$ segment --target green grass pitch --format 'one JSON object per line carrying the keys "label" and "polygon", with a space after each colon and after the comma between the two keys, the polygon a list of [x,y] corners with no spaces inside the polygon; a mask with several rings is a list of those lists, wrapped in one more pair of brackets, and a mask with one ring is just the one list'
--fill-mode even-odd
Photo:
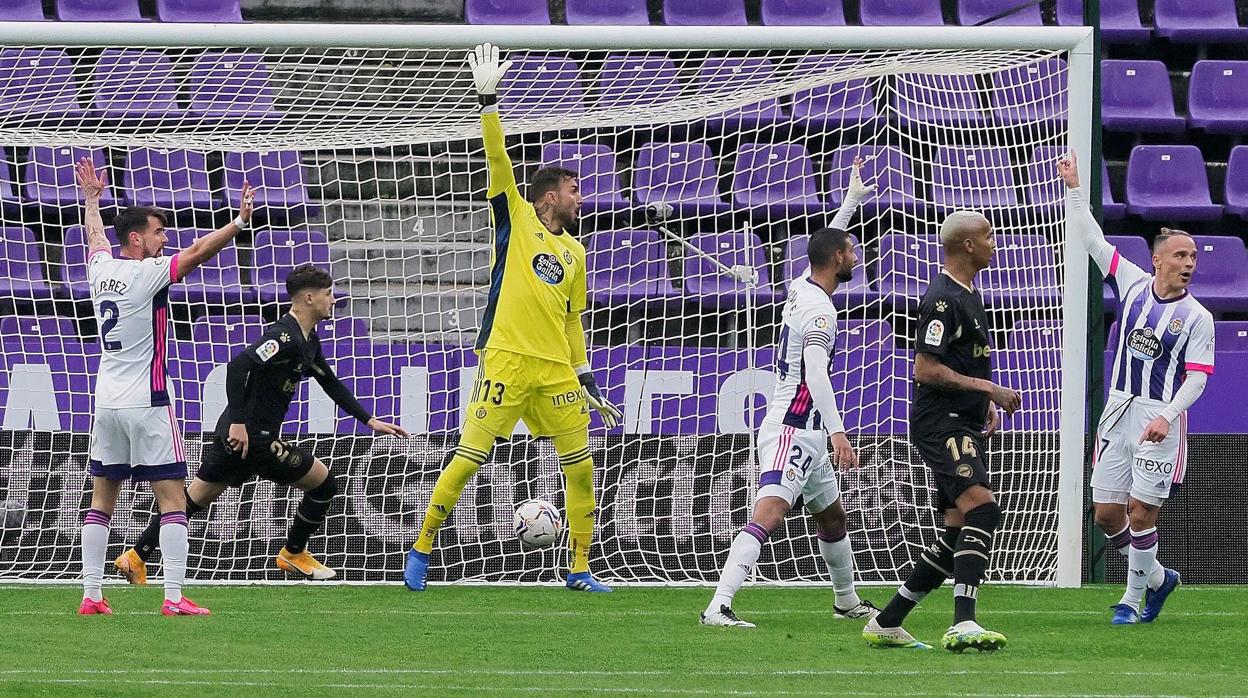
{"label": "green grass pitch", "polygon": [[[760,624],[755,630],[700,627],[697,616],[712,592],[706,588],[623,588],[610,595],[589,595],[552,587],[508,588],[439,585],[417,595],[397,586],[190,587],[189,596],[215,613],[207,619],[159,616],[160,587],[131,588],[105,587],[116,616],[76,617],[78,588],[0,586],[0,695],[321,695],[485,696],[528,695],[734,696],[1123,696],[1248,694],[1248,587],[1179,587],[1157,623],[1124,627],[1110,626],[1108,608],[1121,593],[1115,585],[1074,590],[987,585],[980,595],[980,621],[1008,635],[1009,647],[994,655],[868,649],[860,638],[861,622],[832,619],[830,589],[746,587],[735,604],[741,616]],[[906,624],[918,638],[936,644],[950,619],[951,597],[946,588],[931,595]],[[893,588],[868,587],[862,595],[883,605]]]}

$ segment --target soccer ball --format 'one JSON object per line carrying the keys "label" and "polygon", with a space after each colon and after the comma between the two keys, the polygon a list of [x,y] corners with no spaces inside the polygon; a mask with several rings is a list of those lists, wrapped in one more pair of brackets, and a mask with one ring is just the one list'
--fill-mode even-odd
{"label": "soccer ball", "polygon": [[535,548],[544,548],[553,544],[558,540],[563,528],[563,523],[560,513],[551,503],[540,499],[534,499],[523,502],[517,507],[514,517],[514,525],[517,536],[523,544]]}

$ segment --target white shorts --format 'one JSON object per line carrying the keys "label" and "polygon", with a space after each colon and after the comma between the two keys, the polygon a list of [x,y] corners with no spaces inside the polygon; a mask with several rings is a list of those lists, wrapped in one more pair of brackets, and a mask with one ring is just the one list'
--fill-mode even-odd
{"label": "white shorts", "polygon": [[799,430],[792,427],[764,423],[758,434],[758,451],[760,470],[760,484],[757,497],[773,496],[782,498],[791,505],[803,495],[806,509],[812,513],[818,513],[830,507],[840,496],[839,485],[828,455],[828,434],[822,430]]}
{"label": "white shorts", "polygon": [[132,479],[136,481],[149,481],[187,478],[184,442],[172,406],[155,407],[113,408],[98,408],[93,420],[89,460],[89,474],[112,480]]}
{"label": "white shorts", "polygon": [[1186,463],[1187,417],[1185,412],[1172,424],[1168,436],[1159,443],[1138,443],[1146,427],[1166,407],[1166,403],[1112,391],[1106,403],[1095,443],[1091,484],[1094,503],[1127,503],[1129,497],[1159,507],[1169,496],[1173,485],[1183,482]]}

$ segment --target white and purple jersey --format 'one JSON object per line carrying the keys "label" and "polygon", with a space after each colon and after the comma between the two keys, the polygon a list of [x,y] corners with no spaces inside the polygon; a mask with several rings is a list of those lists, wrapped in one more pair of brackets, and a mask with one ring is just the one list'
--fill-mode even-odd
{"label": "white and purple jersey", "polygon": [[782,425],[802,430],[824,428],[823,421],[813,402],[806,379],[807,375],[802,353],[807,346],[818,346],[831,356],[834,349],[837,326],[837,312],[829,296],[806,272],[791,282],[783,314],[783,321],[776,354],[777,380],[764,422],[775,425]]}
{"label": "white and purple jersey", "polygon": [[165,406],[170,404],[166,366],[168,318],[168,287],[179,279],[177,256],[148,258],[143,260],[113,257],[108,250],[97,250],[87,262],[92,302],[97,319],[102,353],[96,383],[96,407],[101,408],[124,408]]}
{"label": "white and purple jersey", "polygon": [[1188,291],[1172,299],[1159,299],[1153,290],[1153,276],[1122,256],[1115,249],[1106,280],[1114,286],[1120,301],[1119,331],[1110,386],[1113,390],[1141,398],[1170,403],[1188,371],[1201,371],[1212,376],[1214,365],[1214,328],[1212,315]]}

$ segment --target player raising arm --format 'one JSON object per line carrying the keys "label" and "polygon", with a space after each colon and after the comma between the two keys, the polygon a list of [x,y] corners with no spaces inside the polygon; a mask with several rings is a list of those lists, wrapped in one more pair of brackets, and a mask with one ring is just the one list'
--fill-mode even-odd
{"label": "player raising arm", "polygon": [[913,394],[910,415],[910,437],[926,466],[931,469],[937,488],[936,509],[944,514],[946,528],[938,540],[922,552],[908,578],[882,612],[868,624],[862,633],[870,646],[928,648],[900,627],[905,617],[925,595],[939,587],[947,577],[954,577],[954,623],[943,636],[944,648],[960,653],[969,647],[988,652],[1003,647],[1007,638],[976,624],[976,597],[989,561],[993,539],[1001,517],[987,469],[985,442],[1001,425],[997,406],[1011,414],[1020,407],[1020,393],[993,383],[989,325],[980,290],[973,286],[977,273],[990,265],[996,248],[991,224],[980,212],[956,210],[942,222],[943,269],[930,283],[921,301],[915,351]]}
{"label": "player raising arm", "polygon": [[[1153,275],[1124,258],[1105,239],[1085,201],[1074,154],[1061,160],[1057,167],[1067,187],[1067,218],[1070,231],[1084,247],[1119,295],[1120,329],[1109,393],[1096,438],[1091,483],[1096,521],[1113,547],[1128,558],[1127,587],[1111,618],[1113,625],[1153,621],[1180,580],[1178,572],[1164,568],[1158,560],[1156,522],[1160,507],[1184,478],[1187,429],[1186,411],[1201,395],[1214,368],[1214,331],[1212,315],[1187,290],[1195,270],[1197,249],[1187,232],[1162,228],[1152,246]],[[1177,433],[1171,433],[1171,425],[1178,423]]]}
{"label": "player raising arm", "polygon": [[406,555],[404,581],[411,591],[424,591],[435,535],[458,501],[466,483],[490,455],[496,438],[509,438],[521,417],[535,435],[551,437],[566,479],[566,516],[570,529],[571,568],[565,583],[568,589],[596,592],[612,591],[589,574],[588,556],[593,534],[595,503],[588,437],[589,407],[599,412],[607,428],[615,427],[622,414],[605,400],[590,371],[581,314],[586,307],[585,248],[567,231],[577,222],[581,201],[576,172],[556,167],[540,168],[529,184],[530,203],[520,195],[506,150],[497,104],[497,86],[511,62],[500,62],[499,48],[482,43],[468,57],[482,112],[484,146],[489,166],[488,197],[494,229],[491,281],[487,305],[475,348],[481,360],[457,450],[437,480],[417,541]]}
{"label": "player raising arm", "polygon": [[85,157],[76,164],[76,177],[85,199],[84,221],[89,249],[87,261],[91,298],[99,329],[102,352],[95,387],[95,409],[92,427],[88,472],[93,476],[91,508],[85,515],[81,541],[84,594],[78,613],[84,615],[113,613],[102,593],[102,578],[112,512],[123,481],[150,482],[161,513],[153,534],[166,548],[163,615],[205,615],[209,612],[182,596],[187,550],[187,532],[182,491],[187,473],[181,431],[173,411],[166,369],[169,285],[178,282],[226,246],[249,225],[255,193],[244,181],[239,215],[228,225],[196,240],[190,247],[171,257],[163,257],[167,219],[163,210],[147,207],[129,207],[120,212],[113,221],[121,255],[115,259],[104,229],[99,203],[107,181],[106,171],[97,171],[91,159]]}
{"label": "player raising arm", "polygon": [[[324,357],[315,326],[332,315],[334,300],[332,276],[308,264],[291,271],[285,282],[292,309],[248,347],[237,354],[227,366],[226,385],[228,405],[219,418],[214,440],[206,447],[200,468],[186,493],[185,518],[203,512],[228,486],[239,486],[255,476],[306,491],[275,563],[282,570],[316,580],[333,578],[336,572],[324,566],[306,550],[307,541],[323,523],[338,487],[325,464],[303,449],[281,438],[282,423],[301,380],[312,375],[332,400],[347,413],[380,434],[408,436],[404,429],[371,416],[337,377]],[[146,578],[145,564],[157,547],[166,548],[154,520],[145,530],[137,544],[116,560],[117,569],[132,583],[143,584]]]}
{"label": "player raising arm", "polygon": [[800,495],[816,524],[818,546],[831,574],[835,594],[834,618],[869,618],[879,612],[874,605],[859,598],[854,586],[853,553],[846,528],[846,514],[827,444],[831,438],[835,463],[843,469],[859,464],[845,433],[830,379],[831,359],[838,327],[832,296],[839,284],[850,281],[858,260],[853,240],[845,230],[860,201],[872,190],[861,182],[861,159],[855,159],[846,199],[831,226],[812,233],[808,242],[809,269],[790,283],[776,357],[779,378],[758,438],[760,484],[751,519],[733,541],[712,600],[701,616],[702,625],[755,628],[754,624],[738,618],[731,607],[733,599],[759,557],[762,544],[779,525]]}

